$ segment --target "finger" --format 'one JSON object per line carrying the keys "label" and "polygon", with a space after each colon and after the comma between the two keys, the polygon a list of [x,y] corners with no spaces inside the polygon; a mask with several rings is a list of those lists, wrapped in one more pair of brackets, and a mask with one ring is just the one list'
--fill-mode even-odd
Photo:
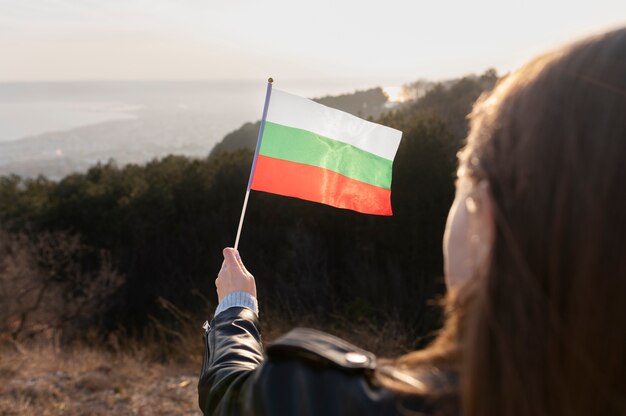
{"label": "finger", "polygon": [[224,260],[226,266],[231,268],[235,271],[240,271],[238,272],[244,273],[244,269],[238,260],[235,254],[236,251],[232,248],[226,248],[223,250]]}
{"label": "finger", "polygon": [[247,273],[249,273],[242,260],[238,251],[239,250],[234,250],[235,252],[235,256],[242,270],[246,272]]}

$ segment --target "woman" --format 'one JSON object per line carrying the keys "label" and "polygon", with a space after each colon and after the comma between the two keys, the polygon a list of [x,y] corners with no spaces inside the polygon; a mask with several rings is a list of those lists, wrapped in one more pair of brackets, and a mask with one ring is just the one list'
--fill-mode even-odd
{"label": "woman", "polygon": [[539,58],[507,78],[474,106],[468,143],[460,155],[456,197],[450,212],[444,240],[446,276],[449,286],[448,315],[443,331],[429,348],[389,361],[377,362],[374,356],[332,336],[314,331],[296,330],[273,343],[263,356],[257,324],[255,281],[233,249],[224,249],[225,262],[216,282],[220,302],[215,318],[206,332],[206,350],[199,386],[200,406],[207,415],[451,414],[478,415],[605,415],[626,414],[626,189],[626,28],[586,40]]}

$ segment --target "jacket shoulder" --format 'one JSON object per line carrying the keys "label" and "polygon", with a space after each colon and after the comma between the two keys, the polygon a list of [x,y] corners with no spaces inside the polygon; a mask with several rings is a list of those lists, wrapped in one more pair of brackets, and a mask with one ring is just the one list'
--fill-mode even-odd
{"label": "jacket shoulder", "polygon": [[370,371],[376,369],[376,356],[372,353],[355,346],[344,340],[329,334],[309,328],[296,328],[276,340],[268,346],[266,352],[268,357],[275,360],[290,359],[297,359],[314,366],[325,367],[333,367],[347,371]]}
{"label": "jacket shoulder", "polygon": [[437,414],[458,414],[454,411],[438,412],[448,406],[419,395],[409,395],[389,390],[380,385],[374,376],[377,365],[377,360],[374,354],[335,336],[311,329],[298,328],[277,339],[266,347],[267,360],[255,380],[257,398],[268,415],[285,414],[361,415],[368,414],[387,415],[419,413],[424,415]]}

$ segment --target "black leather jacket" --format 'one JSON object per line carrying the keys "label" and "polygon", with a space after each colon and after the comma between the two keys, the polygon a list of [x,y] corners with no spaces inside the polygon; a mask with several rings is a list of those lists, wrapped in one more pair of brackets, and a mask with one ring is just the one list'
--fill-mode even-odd
{"label": "black leather jacket", "polygon": [[[296,329],[269,345],[264,358],[256,314],[246,308],[230,308],[218,315],[211,323],[205,334],[205,352],[198,386],[199,404],[205,415],[269,415],[273,416],[290,415],[397,415],[456,414],[456,400],[445,399],[445,406],[441,406],[441,402],[413,395],[401,395],[378,386],[372,375],[376,366],[376,356],[328,334],[309,329]],[[438,378],[438,382],[449,386],[451,377]]]}

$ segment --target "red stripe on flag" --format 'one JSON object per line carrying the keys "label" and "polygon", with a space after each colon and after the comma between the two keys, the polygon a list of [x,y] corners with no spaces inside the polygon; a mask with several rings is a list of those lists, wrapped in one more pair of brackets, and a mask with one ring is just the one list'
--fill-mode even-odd
{"label": "red stripe on flag", "polygon": [[251,189],[293,197],[369,214],[391,216],[392,212],[390,199],[391,191],[386,189],[364,183],[344,176],[332,171],[317,167],[259,155],[257,161],[253,179]]}

